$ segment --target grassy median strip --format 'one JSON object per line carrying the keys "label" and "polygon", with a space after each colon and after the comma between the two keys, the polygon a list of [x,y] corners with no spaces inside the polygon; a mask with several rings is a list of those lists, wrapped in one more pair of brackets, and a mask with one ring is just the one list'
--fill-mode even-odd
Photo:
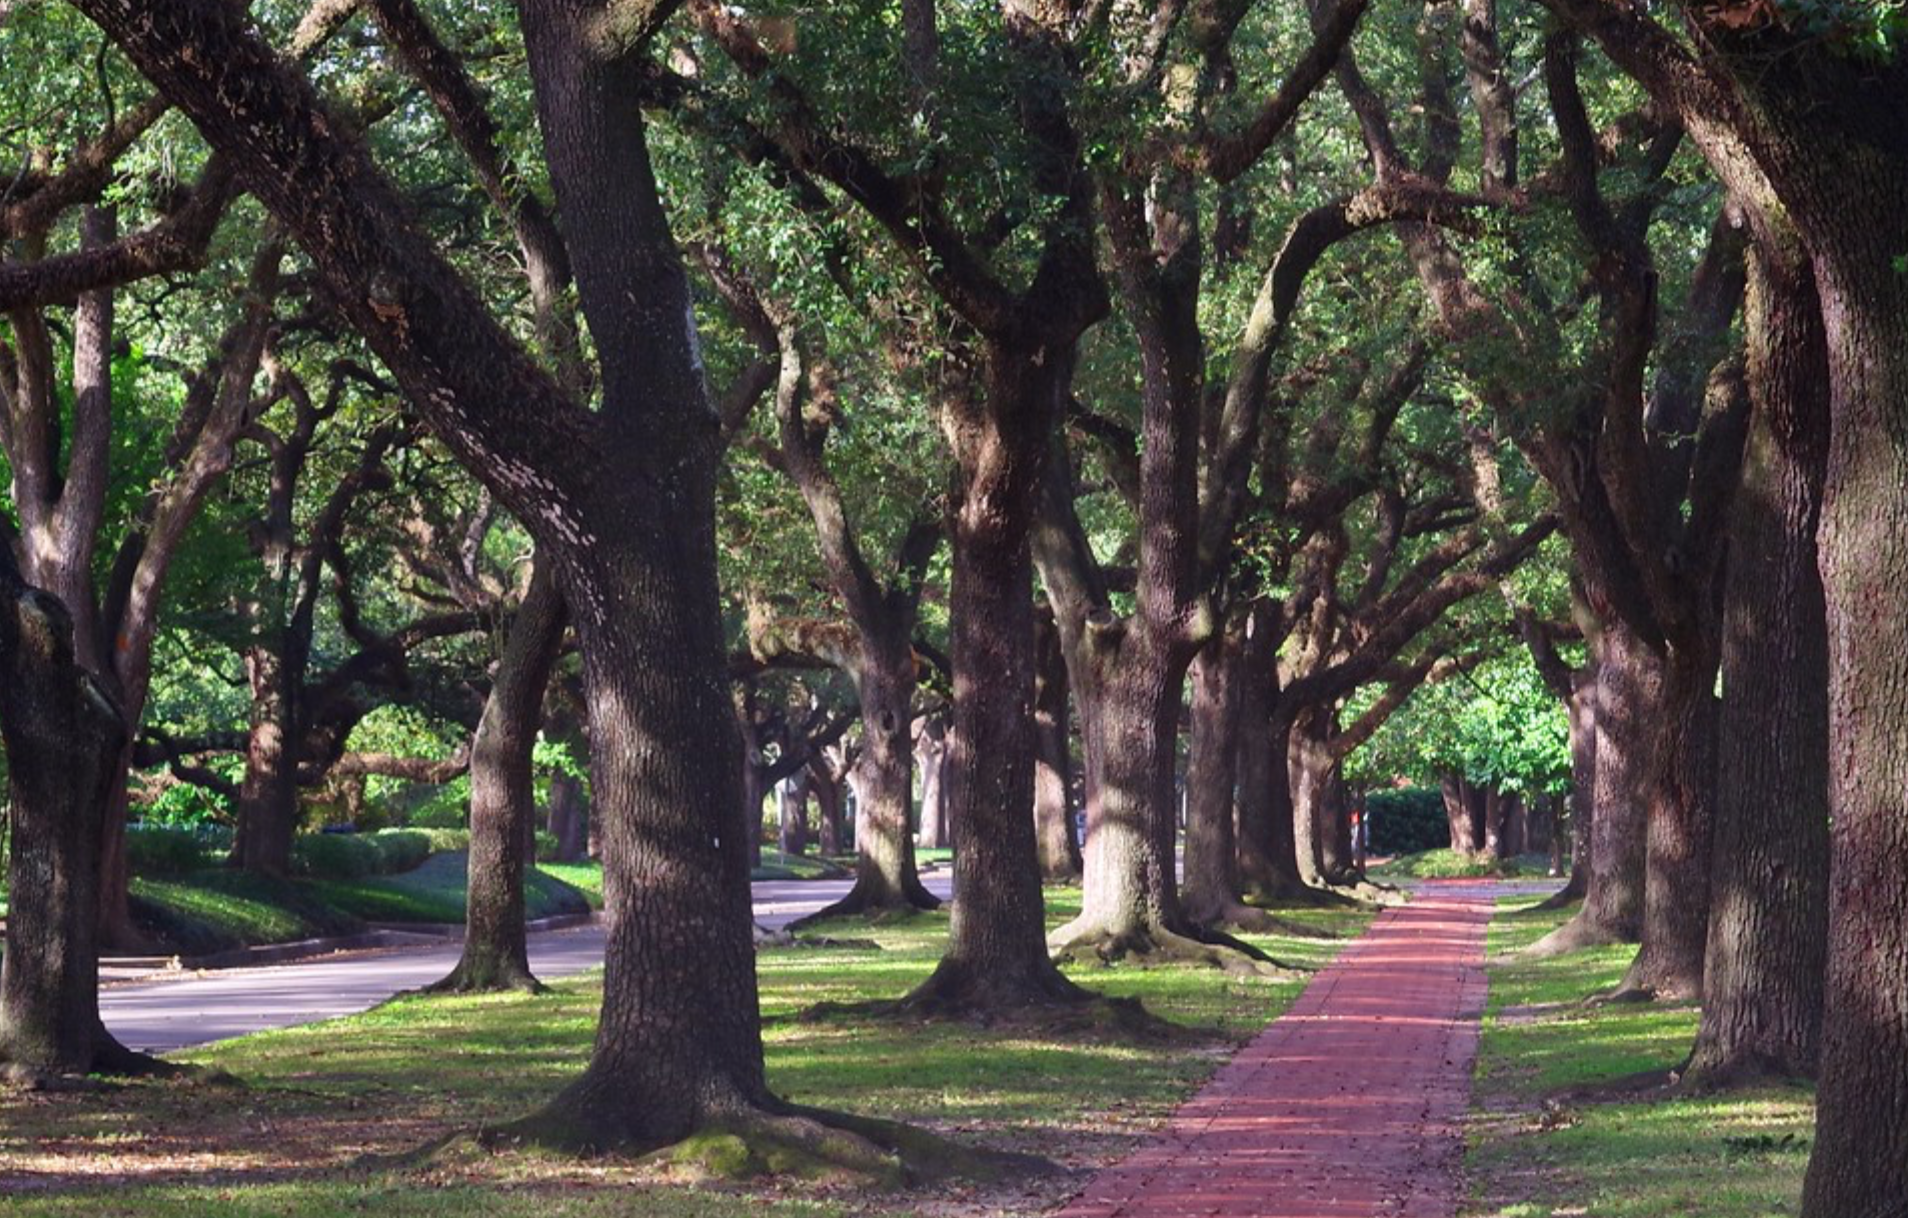
{"label": "grassy median strip", "polygon": [[[8,1218],[390,1214],[510,1216],[641,1214],[658,1218],[754,1214],[766,1203],[791,1216],[939,1213],[1035,1213],[1077,1182],[1065,1176],[1017,1182],[981,1194],[943,1185],[930,1194],[879,1198],[772,1180],[734,1191],[696,1190],[655,1167],[460,1148],[414,1164],[395,1162],[436,1138],[529,1111],[579,1071],[587,1057],[601,991],[598,978],[559,981],[548,995],[406,998],[359,1016],[235,1040],[182,1055],[240,1078],[243,1089],[202,1083],[135,1083],[92,1093],[0,1096],[0,1193],[9,1194]],[[770,1083],[791,1100],[924,1124],[956,1139],[1035,1152],[1082,1170],[1121,1156],[1156,1126],[1230,1054],[1297,997],[1304,980],[1239,977],[1204,968],[1080,967],[1073,975],[1105,993],[1142,998],[1158,1015],[1208,1031],[1201,1043],[1165,1047],[932,1023],[875,1021],[851,1015],[806,1022],[798,1014],[814,1004],[896,997],[931,972],[946,934],[946,915],[926,914],[886,923],[847,921],[818,929],[842,945],[766,949],[759,961]],[[1319,966],[1347,940],[1254,939],[1281,960]],[[1355,935],[1368,915],[1335,909],[1293,915],[1317,927]],[[1078,890],[1050,890],[1050,916],[1057,921],[1077,910]]]}
{"label": "grassy median strip", "polygon": [[1608,1085],[1644,1071],[1673,1069],[1687,1055],[1699,1017],[1695,1006],[1668,1004],[1583,1005],[1582,999],[1616,985],[1635,948],[1600,948],[1538,962],[1500,958],[1561,924],[1569,913],[1529,911],[1537,898],[1502,899],[1490,933],[1491,985],[1476,1074],[1476,1121],[1466,1162],[1473,1193],[1465,1218],[1765,1218],[1795,1212],[1812,1132],[1812,1096],[1805,1087],[1770,1087],[1712,1096],[1685,1095],[1661,1089],[1628,1097]]}

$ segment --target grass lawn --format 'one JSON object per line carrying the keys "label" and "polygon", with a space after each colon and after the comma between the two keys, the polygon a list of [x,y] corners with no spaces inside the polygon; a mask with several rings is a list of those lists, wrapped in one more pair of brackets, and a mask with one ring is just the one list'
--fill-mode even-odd
{"label": "grass lawn", "polygon": [[[1077,1178],[1045,1176],[978,1190],[955,1183],[905,1195],[877,1196],[825,1183],[766,1180],[731,1189],[690,1188],[653,1165],[481,1152],[464,1142],[424,1163],[398,1164],[397,1157],[444,1134],[528,1111],[579,1071],[586,1058],[601,992],[599,978],[561,981],[545,996],[410,998],[349,1019],[245,1038],[185,1055],[243,1078],[244,1088],[144,1081],[97,1092],[0,1096],[0,1185],[9,1218],[334,1215],[643,1215],[647,1218],[753,1215],[768,1205],[788,1216],[1031,1214],[1077,1186]],[[1302,979],[1239,978],[1204,969],[1081,968],[1077,978],[1108,993],[1141,997],[1157,1014],[1210,1031],[1202,1043],[1162,1048],[955,1025],[883,1022],[850,1016],[805,1023],[792,1017],[813,1003],[897,996],[932,970],[947,918],[935,913],[877,925],[847,921],[833,933],[876,941],[875,948],[781,948],[761,952],[760,971],[770,1083],[789,1099],[917,1122],[960,1140],[1043,1153],[1072,1168],[1087,1169],[1122,1155],[1156,1126],[1242,1041],[1283,1010],[1302,988]],[[1258,939],[1281,959],[1322,964],[1342,943]],[[1355,911],[1305,911],[1304,920],[1350,934],[1365,920]],[[1077,890],[1051,890],[1049,915],[1057,921],[1077,908]]]}
{"label": "grass lawn", "polygon": [[[358,932],[369,922],[462,923],[465,914],[465,853],[444,851],[407,873],[356,880],[276,880],[222,868],[162,880],[135,876],[132,883],[135,916],[183,955],[199,955],[242,947]],[[601,904],[600,868],[592,863],[535,867],[526,878],[526,906],[530,919],[586,911]]]}
{"label": "grass lawn", "polygon": [[[1673,1068],[1688,1054],[1699,1012],[1689,1005],[1583,1007],[1582,997],[1616,985],[1635,950],[1627,948],[1595,949],[1545,961],[1497,963],[1493,967],[1476,1076],[1476,1120],[1466,1161],[1473,1192],[1466,1218],[1686,1218],[1767,1218],[1796,1211],[1812,1128],[1812,1096],[1804,1087],[1771,1087],[1720,1096],[1615,1100],[1585,1096],[1584,1089],[1647,1070]],[[1525,912],[1537,898],[1501,900],[1489,941],[1492,956],[1534,941],[1569,915]]]}
{"label": "grass lawn", "polygon": [[844,860],[832,860],[816,855],[790,855],[774,849],[763,849],[761,864],[752,870],[751,879],[755,881],[794,880],[813,880],[851,878],[853,874],[854,859],[851,855]]}

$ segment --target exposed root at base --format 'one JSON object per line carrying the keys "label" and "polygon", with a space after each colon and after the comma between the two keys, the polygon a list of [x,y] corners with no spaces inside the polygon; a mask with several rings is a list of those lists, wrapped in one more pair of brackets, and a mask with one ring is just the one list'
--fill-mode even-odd
{"label": "exposed root at base", "polygon": [[1319,940],[1337,940],[1341,935],[1285,918],[1259,906],[1242,902],[1231,902],[1210,913],[1188,913],[1195,924],[1211,929]]}
{"label": "exposed root at base", "polygon": [[1283,964],[1252,945],[1220,932],[1204,932],[1198,938],[1157,925],[1143,924],[1117,931],[1093,925],[1082,926],[1078,920],[1054,931],[1047,943],[1055,962],[1098,963],[1108,964],[1124,961],[1145,965],[1192,964],[1221,969],[1229,974],[1284,978],[1295,977],[1299,971]]}
{"label": "exposed root at base", "polygon": [[549,992],[549,988],[527,970],[510,967],[494,970],[471,969],[460,963],[450,974],[436,982],[404,993],[408,995],[455,995],[516,992],[537,995]]}
{"label": "exposed root at base", "polygon": [[940,909],[944,903],[917,884],[917,892],[903,894],[895,899],[877,900],[869,898],[858,885],[837,901],[814,913],[793,920],[784,928],[789,932],[797,932],[828,920],[860,915],[872,920]]}
{"label": "exposed root at base", "polygon": [[[1011,1177],[1059,1170],[1052,1162],[1035,1156],[966,1146],[919,1127],[851,1114],[779,1103],[772,1107],[741,1107],[713,1113],[686,1137],[657,1146],[596,1129],[582,1139],[583,1127],[553,1110],[474,1134],[474,1144],[492,1152],[531,1148],[586,1155],[623,1153],[692,1182],[737,1183],[771,1176],[882,1191],[953,1178],[992,1183]],[[449,1139],[414,1152],[436,1159],[466,1139]]]}
{"label": "exposed root at base", "polygon": [[1673,1076],[1678,1093],[1700,1096],[1779,1085],[1805,1085],[1813,1081],[1812,1073],[1761,1054],[1744,1054],[1705,1061],[1701,1050]]}
{"label": "exposed root at base", "polygon": [[1011,987],[992,979],[976,983],[961,970],[940,969],[918,988],[897,999],[848,1004],[822,1002],[799,1013],[796,1018],[804,1023],[836,1018],[966,1023],[993,1030],[1005,1030],[1064,1039],[1157,1045],[1204,1043],[1214,1038],[1210,1031],[1187,1027],[1153,1015],[1136,999],[1106,997],[1072,983],[1055,970],[1048,978]]}
{"label": "exposed root at base", "polygon": [[1514,953],[1514,957],[1521,960],[1546,959],[1592,948],[1636,942],[1632,939],[1600,927],[1593,926],[1580,914],[1535,942]]}

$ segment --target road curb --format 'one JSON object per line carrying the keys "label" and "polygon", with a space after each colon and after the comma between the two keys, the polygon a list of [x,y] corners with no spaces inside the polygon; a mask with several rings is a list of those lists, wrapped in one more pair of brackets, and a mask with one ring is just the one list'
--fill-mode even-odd
{"label": "road curb", "polygon": [[[184,972],[265,966],[335,953],[398,947],[425,946],[461,942],[466,928],[461,924],[421,924],[373,923],[368,930],[350,935],[315,938],[284,943],[259,945],[193,957],[169,956],[107,957],[100,959],[100,969],[118,972],[147,970],[151,973]],[[588,924],[598,920],[595,911],[587,914],[565,914],[526,922],[526,932],[534,934]]]}

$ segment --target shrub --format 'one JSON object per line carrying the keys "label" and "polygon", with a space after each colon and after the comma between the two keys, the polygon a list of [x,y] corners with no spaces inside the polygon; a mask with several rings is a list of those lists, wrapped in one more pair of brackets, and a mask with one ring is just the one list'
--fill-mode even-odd
{"label": "shrub", "polygon": [[534,833],[535,849],[535,860],[539,862],[557,861],[559,850],[559,842],[555,835],[546,831],[539,830]]}
{"label": "shrub", "polygon": [[378,853],[378,874],[392,874],[410,870],[423,863],[434,850],[430,836],[424,832],[404,829],[387,829],[367,836],[364,840],[370,841]]}
{"label": "shrub", "polygon": [[438,853],[468,850],[470,843],[470,833],[468,829],[461,828],[418,828],[414,826],[408,831],[423,834],[429,839],[431,853]]}
{"label": "shrub", "polygon": [[380,851],[365,835],[325,833],[300,835],[293,844],[292,853],[293,870],[299,874],[321,879],[348,880],[360,879],[379,873]]}
{"label": "shrub", "polygon": [[130,871],[137,875],[172,876],[185,874],[208,867],[212,861],[208,844],[191,828],[136,824],[128,826],[126,834],[126,851]]}
{"label": "shrub", "polygon": [[1376,855],[1402,855],[1450,846],[1449,826],[1440,792],[1427,786],[1371,791],[1365,799],[1371,827],[1370,852]]}

